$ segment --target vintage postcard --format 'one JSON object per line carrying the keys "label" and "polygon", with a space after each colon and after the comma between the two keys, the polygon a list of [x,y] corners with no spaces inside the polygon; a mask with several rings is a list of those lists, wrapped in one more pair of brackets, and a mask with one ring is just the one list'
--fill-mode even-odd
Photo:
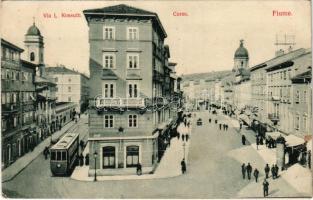
{"label": "vintage postcard", "polygon": [[53,198],[99,199],[124,198],[150,199],[277,198],[312,198],[312,95],[311,2],[304,0],[277,1],[273,0],[263,1],[212,1],[171,0],[157,1],[2,1],[0,10],[1,50],[1,162],[2,198]]}

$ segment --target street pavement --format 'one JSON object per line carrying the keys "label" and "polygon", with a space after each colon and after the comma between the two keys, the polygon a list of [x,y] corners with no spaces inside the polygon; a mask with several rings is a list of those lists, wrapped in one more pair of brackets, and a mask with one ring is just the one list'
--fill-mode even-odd
{"label": "street pavement", "polygon": [[[40,155],[26,168],[12,180],[3,184],[4,193],[9,197],[40,198],[221,198],[262,197],[262,187],[261,182],[256,183],[252,180],[242,180],[241,170],[242,156],[247,161],[251,160],[252,167],[256,166],[260,169],[261,175],[265,164],[263,160],[252,146],[242,146],[241,141],[241,136],[234,128],[230,127],[228,131],[220,131],[217,124],[208,122],[208,112],[197,113],[196,119],[200,116],[203,120],[204,125],[193,127],[191,141],[189,149],[188,161],[186,174],[174,177],[168,178],[148,180],[116,180],[93,182],[87,182],[74,180],[69,177],[51,177],[49,165],[49,160],[44,160],[44,156]],[[269,196],[288,196],[288,197],[301,195],[283,179],[280,178],[274,181],[270,181]],[[81,133],[87,132],[87,124],[84,123],[76,130]]]}

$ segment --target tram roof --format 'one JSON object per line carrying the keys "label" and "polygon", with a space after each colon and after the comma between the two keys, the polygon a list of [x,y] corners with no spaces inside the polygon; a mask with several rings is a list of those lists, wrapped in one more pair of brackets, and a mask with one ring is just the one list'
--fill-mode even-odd
{"label": "tram roof", "polygon": [[61,138],[51,149],[54,150],[58,149],[58,150],[62,149],[66,149],[70,147],[73,142],[78,136],[80,134],[76,133],[66,133],[66,135]]}

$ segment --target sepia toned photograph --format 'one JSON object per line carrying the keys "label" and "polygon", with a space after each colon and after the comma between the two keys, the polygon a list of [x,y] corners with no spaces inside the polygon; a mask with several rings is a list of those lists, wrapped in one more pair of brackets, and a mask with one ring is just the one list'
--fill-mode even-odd
{"label": "sepia toned photograph", "polygon": [[2,198],[45,199],[222,199],[267,198],[312,198],[312,97],[311,2],[306,0],[294,1],[243,1],[192,1],[186,0],[140,1],[13,1],[2,1],[0,9],[1,53],[1,174]]}

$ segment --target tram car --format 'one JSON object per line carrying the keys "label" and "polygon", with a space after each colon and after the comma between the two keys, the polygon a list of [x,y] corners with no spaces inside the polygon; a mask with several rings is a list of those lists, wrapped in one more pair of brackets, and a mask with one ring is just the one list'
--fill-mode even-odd
{"label": "tram car", "polygon": [[70,175],[70,174],[77,164],[78,160],[79,152],[79,134],[77,133],[66,133],[56,144],[51,147],[50,152],[51,153],[50,160],[50,167],[51,171],[54,176],[66,176]]}

